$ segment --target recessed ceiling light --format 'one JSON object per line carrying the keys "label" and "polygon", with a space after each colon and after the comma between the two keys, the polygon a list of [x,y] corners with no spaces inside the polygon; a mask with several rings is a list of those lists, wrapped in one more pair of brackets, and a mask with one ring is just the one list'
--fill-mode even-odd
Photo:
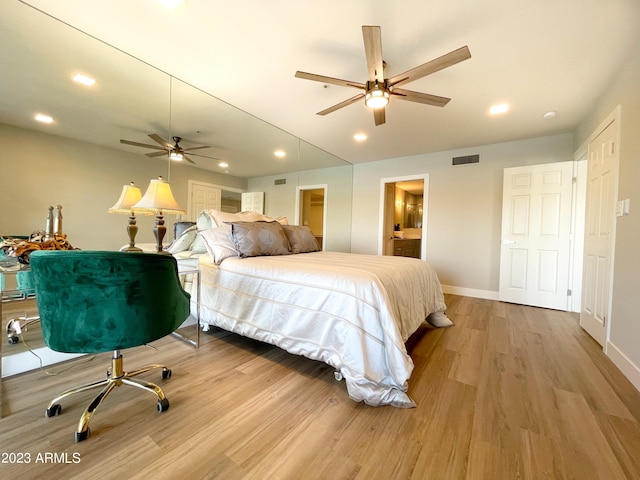
{"label": "recessed ceiling light", "polygon": [[363,142],[364,141],[368,138],[366,134],[362,133],[356,133],[353,138],[357,141],[359,142]]}
{"label": "recessed ceiling light", "polygon": [[49,124],[53,123],[53,118],[50,116],[45,114],[39,113],[37,113],[34,117],[36,121]]}
{"label": "recessed ceiling light", "polygon": [[160,4],[169,10],[175,9],[181,2],[182,4],[182,0],[157,0]]}
{"label": "recessed ceiling light", "polygon": [[503,104],[499,104],[491,106],[490,109],[490,114],[495,115],[507,112],[509,108],[508,104],[504,103]]}
{"label": "recessed ceiling light", "polygon": [[218,166],[222,168],[226,168],[230,165],[226,162],[222,161],[218,163]]}
{"label": "recessed ceiling light", "polygon": [[75,82],[83,84],[90,87],[94,85],[96,81],[94,79],[78,73],[72,78]]}
{"label": "recessed ceiling light", "polygon": [[286,156],[286,152],[285,152],[282,150],[276,150],[275,152],[274,150],[274,155],[277,157],[281,158]]}
{"label": "recessed ceiling light", "polygon": [[557,116],[557,112],[555,111],[549,111],[543,114],[543,116],[544,119],[551,119],[556,117]]}

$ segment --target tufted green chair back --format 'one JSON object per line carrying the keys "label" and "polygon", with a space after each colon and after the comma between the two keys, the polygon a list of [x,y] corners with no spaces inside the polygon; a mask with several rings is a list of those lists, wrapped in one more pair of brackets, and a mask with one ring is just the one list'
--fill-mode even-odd
{"label": "tufted green chair back", "polygon": [[34,251],[29,255],[44,342],[52,350],[70,353],[96,353],[122,349],[146,344],[169,334],[179,327],[189,315],[190,297],[180,286],[176,261],[172,256],[142,253],[70,250],[66,251]]}

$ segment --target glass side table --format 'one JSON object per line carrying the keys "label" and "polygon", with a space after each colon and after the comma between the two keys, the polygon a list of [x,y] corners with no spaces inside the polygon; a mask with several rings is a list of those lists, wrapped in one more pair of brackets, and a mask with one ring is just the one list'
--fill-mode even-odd
{"label": "glass side table", "polygon": [[[191,295],[190,306],[191,313],[189,317],[183,324],[181,328],[187,327],[193,324],[189,321],[195,316],[195,323],[196,330],[195,339],[189,337],[178,331],[173,332],[172,335],[199,349],[200,329],[201,329],[200,316],[200,293],[201,285],[200,272],[197,258],[177,259],[178,271],[178,275],[180,276],[183,287]],[[193,313],[195,308],[195,315]]]}

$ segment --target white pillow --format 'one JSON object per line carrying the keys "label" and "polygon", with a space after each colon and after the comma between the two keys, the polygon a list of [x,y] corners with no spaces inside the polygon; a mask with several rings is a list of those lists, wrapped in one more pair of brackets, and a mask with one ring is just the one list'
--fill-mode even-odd
{"label": "white pillow", "polygon": [[229,257],[239,256],[239,255],[235,248],[232,236],[232,227],[228,224],[224,224],[219,227],[215,227],[204,230],[198,232],[198,234],[203,240],[206,248],[214,264],[219,264],[225,259]]}
{"label": "white pillow", "polygon": [[226,222],[244,222],[267,221],[273,220],[271,218],[259,213],[253,211],[249,211],[234,213],[229,213],[216,210],[209,210],[206,211],[213,220],[216,226],[220,226]]}
{"label": "white pillow", "polygon": [[181,252],[187,250],[189,250],[197,234],[197,230],[195,225],[184,230],[167,248],[167,251],[172,254]]}

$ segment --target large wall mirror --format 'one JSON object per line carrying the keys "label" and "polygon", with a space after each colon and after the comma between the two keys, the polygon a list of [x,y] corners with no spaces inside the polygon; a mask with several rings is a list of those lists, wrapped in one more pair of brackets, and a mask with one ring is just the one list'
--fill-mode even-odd
{"label": "large wall mirror", "polygon": [[[108,214],[107,210],[117,199],[123,184],[135,181],[144,191],[150,179],[161,175],[168,179],[177,202],[187,208],[190,180],[220,186],[232,197],[247,191],[264,191],[265,214],[273,216],[287,216],[291,223],[298,223],[296,205],[299,186],[326,185],[324,249],[350,251],[352,165],[303,141],[180,80],[180,72],[163,72],[17,0],[3,2],[3,14],[0,18],[0,54],[2,94],[0,98],[0,143],[3,147],[0,180],[0,235],[26,235],[44,228],[49,205],[63,205],[63,231],[72,245],[77,248],[116,250],[126,242],[126,216]],[[193,151],[195,164],[172,162],[167,156],[149,157],[145,155],[153,150],[121,143],[120,139],[147,144],[155,143],[148,134],[155,134],[168,140],[180,136],[182,147],[207,146]],[[140,217],[137,241],[153,242],[153,217]],[[20,344],[10,345],[3,339],[1,348],[4,362],[8,356],[25,350]],[[96,83],[90,88],[71,79],[78,73],[94,78]],[[45,125],[34,120],[36,113],[51,115],[53,122]],[[167,218],[168,232],[179,217]],[[275,150],[283,151],[285,156],[275,157]]]}

